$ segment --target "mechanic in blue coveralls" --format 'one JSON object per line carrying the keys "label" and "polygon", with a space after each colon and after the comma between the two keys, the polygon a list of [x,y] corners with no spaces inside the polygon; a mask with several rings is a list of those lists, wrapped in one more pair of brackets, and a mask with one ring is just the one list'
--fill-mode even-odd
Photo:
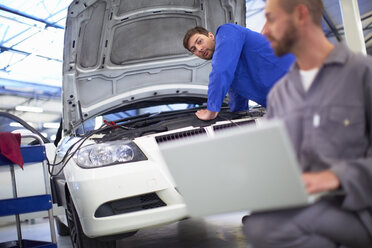
{"label": "mechanic in blue coveralls", "polygon": [[212,60],[212,70],[209,76],[208,97],[207,108],[197,111],[196,116],[202,120],[210,120],[216,118],[219,112],[225,96],[228,92],[230,99],[229,106],[232,112],[248,110],[248,99],[266,107],[266,97],[273,84],[279,80],[288,70],[295,59],[294,55],[289,55],[279,58],[275,55],[270,45],[264,36],[247,28],[234,24],[223,24],[218,28],[215,37],[213,34],[202,27],[196,27],[187,31],[184,37],[183,44],[185,48],[200,58],[208,60]]}

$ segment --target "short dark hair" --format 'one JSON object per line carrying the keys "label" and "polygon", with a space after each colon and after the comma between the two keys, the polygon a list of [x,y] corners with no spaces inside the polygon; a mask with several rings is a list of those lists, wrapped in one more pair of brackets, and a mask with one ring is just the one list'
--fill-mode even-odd
{"label": "short dark hair", "polygon": [[187,31],[184,37],[183,41],[183,45],[185,48],[185,49],[189,50],[188,48],[188,44],[190,37],[197,33],[202,34],[208,36],[209,31],[204,28],[200,26],[197,26]]}
{"label": "short dark hair", "polygon": [[322,17],[323,13],[324,7],[322,0],[280,0],[279,3],[285,12],[289,13],[293,13],[294,9],[300,4],[301,4],[305,5],[308,9],[313,21],[316,25],[321,26]]}

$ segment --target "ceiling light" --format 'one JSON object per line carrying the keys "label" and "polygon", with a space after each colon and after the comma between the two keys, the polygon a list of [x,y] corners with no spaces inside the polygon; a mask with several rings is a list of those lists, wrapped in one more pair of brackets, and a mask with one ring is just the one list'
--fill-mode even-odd
{"label": "ceiling light", "polygon": [[43,109],[40,107],[28,106],[18,105],[20,106],[16,106],[15,109],[18,111],[32,112],[36,112],[39,113],[43,112]]}
{"label": "ceiling light", "polygon": [[[25,128],[24,125],[20,124],[22,123],[16,122],[10,122],[9,125],[11,127],[20,127]],[[35,128],[35,123],[29,122],[27,122],[27,124],[34,128]]]}
{"label": "ceiling light", "polygon": [[51,128],[58,129],[60,125],[60,123],[58,122],[47,122],[43,124],[43,127],[46,128]]}
{"label": "ceiling light", "polygon": [[20,123],[16,122],[10,122],[9,125],[11,127],[23,127]]}

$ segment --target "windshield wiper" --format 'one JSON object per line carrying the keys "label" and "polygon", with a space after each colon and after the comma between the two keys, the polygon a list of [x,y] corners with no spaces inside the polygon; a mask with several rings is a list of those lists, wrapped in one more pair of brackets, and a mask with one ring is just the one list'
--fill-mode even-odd
{"label": "windshield wiper", "polygon": [[138,119],[148,118],[148,117],[153,114],[150,113],[146,113],[144,114],[133,116],[128,117],[120,119],[119,119],[115,121],[113,121],[117,124],[124,123],[122,122],[134,121]]}
{"label": "windshield wiper", "polygon": [[149,113],[141,115],[136,118],[127,118],[121,119],[116,121],[116,124],[122,125],[129,126],[142,121],[153,121],[158,119],[161,118],[171,117],[175,115],[184,114],[190,113],[200,109],[205,108],[205,106],[201,106],[203,107],[198,107],[187,109],[179,110],[169,111],[154,113]]}

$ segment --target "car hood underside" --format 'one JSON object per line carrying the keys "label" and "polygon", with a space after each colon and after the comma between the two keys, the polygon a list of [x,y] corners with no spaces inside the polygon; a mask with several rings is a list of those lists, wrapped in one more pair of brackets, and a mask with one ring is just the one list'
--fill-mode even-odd
{"label": "car hood underside", "polygon": [[200,59],[190,54],[182,45],[183,36],[188,29],[197,26],[202,26],[214,33],[222,23],[236,23],[245,27],[245,0],[150,0],[90,0],[86,1],[73,1],[69,7],[66,25],[63,64],[63,127],[65,131],[70,131],[78,124],[89,118],[112,108],[129,104],[139,100],[156,96],[170,96],[185,95],[194,96],[207,95],[207,88],[211,63]]}

